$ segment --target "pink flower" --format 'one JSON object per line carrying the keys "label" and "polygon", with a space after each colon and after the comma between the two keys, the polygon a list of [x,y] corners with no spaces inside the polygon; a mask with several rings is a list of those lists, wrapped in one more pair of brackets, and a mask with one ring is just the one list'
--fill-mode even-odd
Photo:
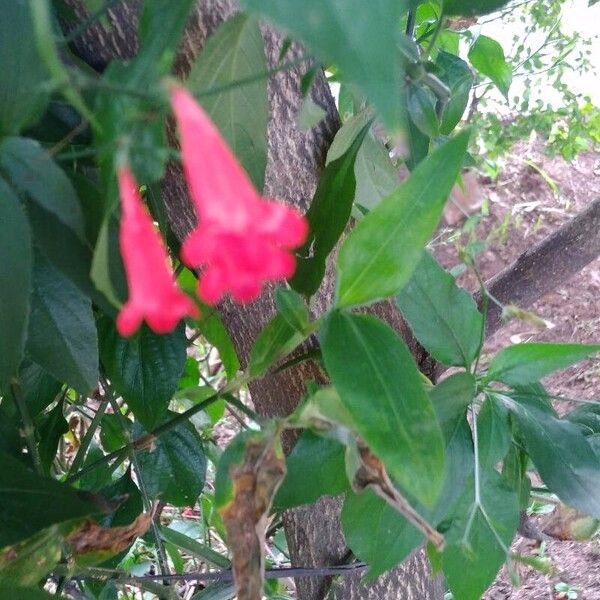
{"label": "pink flower", "polygon": [[184,171],[199,224],[182,245],[182,260],[190,267],[203,267],[198,289],[199,296],[207,303],[214,304],[228,291],[237,302],[249,302],[260,295],[263,282],[289,278],[295,270],[296,262],[290,250],[302,244],[308,232],[307,222],[297,210],[280,203],[263,199],[259,194],[214,124],[187,90],[181,87],[172,87],[171,100],[179,128]]}
{"label": "pink flower", "polygon": [[199,313],[197,308],[190,298],[177,288],[174,276],[169,265],[166,249],[139,194],[137,184],[128,166],[118,170],[118,179],[122,209],[120,232],[120,247],[125,269],[129,292],[129,298],[117,317],[117,330],[123,336],[133,335],[144,319],[153,331],[160,334],[172,331],[180,320],[187,315],[197,317]]}

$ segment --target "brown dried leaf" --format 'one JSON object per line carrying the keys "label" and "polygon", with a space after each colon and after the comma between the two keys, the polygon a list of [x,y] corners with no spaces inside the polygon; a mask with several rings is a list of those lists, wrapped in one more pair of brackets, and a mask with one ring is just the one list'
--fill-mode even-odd
{"label": "brown dried leaf", "polygon": [[579,541],[589,540],[597,533],[600,527],[600,520],[582,513],[568,506],[562,504],[557,506],[546,522],[543,527],[543,532],[549,536],[562,541],[570,540]]}
{"label": "brown dried leaf", "polygon": [[264,557],[263,553],[268,516],[273,498],[286,473],[285,461],[278,438],[262,439],[252,438],[246,443],[245,458],[242,464],[232,465],[229,472],[233,489],[233,500],[219,510],[224,522],[233,556],[232,565],[238,600],[261,600],[263,594],[264,574]]}

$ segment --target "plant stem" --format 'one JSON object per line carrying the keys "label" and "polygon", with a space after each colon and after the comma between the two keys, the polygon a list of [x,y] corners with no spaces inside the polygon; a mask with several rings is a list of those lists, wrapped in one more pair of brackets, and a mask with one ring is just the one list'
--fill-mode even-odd
{"label": "plant stem", "polygon": [[15,405],[20,416],[23,426],[23,432],[31,459],[35,469],[38,474],[42,475],[44,474],[38,447],[35,438],[35,431],[30,413],[21,388],[20,382],[17,379],[10,382],[10,388]]}

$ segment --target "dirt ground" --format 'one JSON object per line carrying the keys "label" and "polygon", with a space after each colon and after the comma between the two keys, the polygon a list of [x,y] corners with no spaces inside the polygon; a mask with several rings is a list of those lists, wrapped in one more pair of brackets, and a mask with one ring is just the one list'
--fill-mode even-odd
{"label": "dirt ground", "polygon": [[[487,247],[479,254],[477,262],[485,280],[507,266],[529,247],[553,231],[600,195],[600,155],[592,153],[582,154],[571,165],[560,158],[547,158],[540,147],[522,143],[515,148],[499,179],[493,183],[480,179],[479,198],[464,208],[471,216],[484,213],[473,230],[462,235],[463,243],[473,234],[480,240],[487,240]],[[600,342],[600,259],[597,259],[562,287],[542,298],[530,309],[555,326],[540,332],[528,323],[516,321],[510,323],[496,333],[485,345],[485,353],[492,353],[512,342],[529,341],[560,341],[594,343]],[[528,567],[518,567],[522,586],[514,588],[504,570],[485,596],[486,600],[561,600],[569,598],[600,600],[600,541],[596,539],[588,543],[552,542],[545,545],[545,555],[551,559],[556,570],[555,576],[547,577]],[[573,399],[600,399],[600,360],[589,360],[547,378],[544,382],[550,393]],[[435,252],[441,262],[449,269],[459,263],[455,244],[449,231],[436,242]],[[520,538],[515,541],[514,550],[524,554],[533,554],[538,551],[535,543]],[[466,274],[458,277],[458,283],[470,289],[475,289],[474,279]],[[556,407],[560,414],[571,410],[577,404],[569,402],[557,402]],[[570,587],[556,592],[555,585],[562,582]],[[543,173],[527,164],[524,160],[531,160]],[[483,211],[476,205],[483,201]]]}

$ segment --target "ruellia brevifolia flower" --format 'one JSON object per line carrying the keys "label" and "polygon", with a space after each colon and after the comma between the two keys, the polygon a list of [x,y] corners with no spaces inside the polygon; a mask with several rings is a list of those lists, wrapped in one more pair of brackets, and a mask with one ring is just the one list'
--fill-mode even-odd
{"label": "ruellia brevifolia flower", "polygon": [[119,313],[117,320],[117,331],[124,336],[132,335],[140,326],[142,321],[146,321],[150,328],[157,333],[171,332],[184,316],[198,316],[199,312],[192,300],[177,287],[164,244],[139,194],[137,184],[129,167],[123,166],[118,169],[118,180],[122,211],[120,230],[120,249],[124,264],[130,298]]}
{"label": "ruellia brevifolia flower", "polygon": [[295,269],[295,258],[290,250],[302,244],[308,232],[307,222],[296,210],[281,203],[262,198],[211,120],[189,92],[182,87],[171,87],[171,102],[178,124],[184,172],[199,224],[183,243],[181,256],[184,263],[193,268],[202,268],[198,288],[199,297],[208,304],[215,304],[228,292],[236,302],[250,302],[260,295],[263,282],[291,277]]}

